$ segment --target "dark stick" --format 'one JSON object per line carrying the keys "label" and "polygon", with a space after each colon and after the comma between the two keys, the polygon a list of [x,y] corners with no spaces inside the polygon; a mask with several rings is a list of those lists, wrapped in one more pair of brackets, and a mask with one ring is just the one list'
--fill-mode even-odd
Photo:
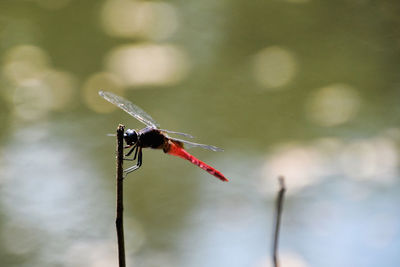
{"label": "dark stick", "polygon": [[284,182],[284,177],[280,176],[282,177],[277,178],[279,179],[280,189],[277,196],[276,203],[275,219],[274,234],[273,249],[272,253],[273,261],[273,266],[275,267],[279,267],[278,254],[278,243],[280,226],[281,216],[283,207],[284,195],[284,194],[286,190]]}
{"label": "dark stick", "polygon": [[124,233],[123,220],[123,162],[124,142],[123,144],[124,130],[125,126],[119,124],[117,131],[117,153],[116,160],[117,158],[116,171],[117,171],[116,178],[116,222],[115,220],[116,225],[118,244],[118,249],[119,267],[126,267],[125,258]]}

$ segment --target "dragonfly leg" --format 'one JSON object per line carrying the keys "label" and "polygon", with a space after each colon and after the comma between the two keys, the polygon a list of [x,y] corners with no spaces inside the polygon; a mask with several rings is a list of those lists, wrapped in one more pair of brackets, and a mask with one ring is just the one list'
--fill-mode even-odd
{"label": "dragonfly leg", "polygon": [[134,161],[136,159],[138,152],[138,146],[137,149],[136,148],[135,153],[133,159]]}
{"label": "dragonfly leg", "polygon": [[138,151],[137,164],[128,168],[124,170],[124,177],[126,177],[126,175],[138,169],[142,164],[142,148],[140,147],[138,147]]}
{"label": "dragonfly leg", "polygon": [[[129,151],[126,155],[125,153],[125,156],[129,156],[135,149],[136,148],[138,147],[135,145],[133,145],[133,146]],[[130,148],[130,146],[126,147],[124,148]]]}
{"label": "dragonfly leg", "polygon": [[[134,145],[132,149],[126,154],[125,155],[125,156],[124,160],[133,161],[135,160],[138,152],[138,146]],[[135,152],[134,157],[132,159],[128,158],[125,158],[131,155],[134,150]]]}

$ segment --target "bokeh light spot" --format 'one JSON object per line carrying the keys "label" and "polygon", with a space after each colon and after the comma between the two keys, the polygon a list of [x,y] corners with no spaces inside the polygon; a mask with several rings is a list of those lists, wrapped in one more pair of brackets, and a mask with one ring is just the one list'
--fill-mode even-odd
{"label": "bokeh light spot", "polygon": [[294,144],[283,144],[279,146],[268,156],[262,169],[263,185],[260,189],[265,193],[269,194],[271,190],[275,190],[276,178],[282,174],[285,178],[287,186],[291,188],[289,194],[295,193],[307,186],[315,183],[319,180],[321,171],[320,169],[322,165],[322,156],[317,149],[293,143]]}
{"label": "bokeh light spot", "polygon": [[132,38],[162,39],[166,39],[176,31],[178,24],[175,8],[170,4],[162,2],[145,2],[122,0],[109,0],[104,4],[101,17],[105,31],[110,35],[119,37]]}
{"label": "bokeh light spot", "polygon": [[98,91],[103,90],[107,91],[111,91],[119,95],[122,95],[122,91],[121,87],[122,83],[118,76],[114,75],[115,74],[104,72],[96,73],[90,76],[86,81],[83,86],[83,99],[88,107],[93,110],[100,113],[107,113],[111,112],[116,109],[117,106],[111,105],[98,95]]}
{"label": "bokeh light spot", "polygon": [[30,121],[44,119],[50,110],[52,106],[52,102],[51,91],[49,87],[45,84],[39,80],[32,80],[27,82],[22,87],[22,85],[15,88],[13,100],[14,108],[14,115],[23,120]]}
{"label": "bokeh light spot", "polygon": [[49,66],[50,60],[46,52],[40,48],[36,46],[28,45],[20,45],[12,48],[6,52],[4,58],[5,58],[2,71],[5,78],[12,83],[17,85],[21,85],[25,81],[31,79],[37,79]]}
{"label": "bokeh light spot", "polygon": [[306,104],[306,111],[310,120],[319,125],[328,127],[342,124],[347,122],[354,118],[360,107],[360,98],[356,90],[351,86],[344,84],[335,84],[319,89],[309,100]]}
{"label": "bokeh light spot", "polygon": [[275,90],[287,84],[292,80],[296,73],[297,69],[296,61],[294,55],[289,51],[280,47],[275,46],[265,48],[256,54],[254,58],[253,67],[254,74],[256,81],[266,88],[271,90],[275,89]]}
{"label": "bokeh light spot", "polygon": [[4,78],[8,85],[4,93],[6,99],[12,104],[14,104],[14,115],[25,120],[34,120],[43,118],[46,113],[51,110],[61,110],[69,105],[72,101],[73,93],[76,88],[76,78],[70,73],[53,69],[49,58],[46,52],[37,46],[27,45],[20,45],[9,49],[5,54],[2,72]]}
{"label": "bokeh light spot", "polygon": [[160,85],[172,85],[177,83],[185,77],[188,70],[188,61],[186,56],[181,50],[174,46],[170,45],[138,44],[140,45],[128,45],[116,48],[112,50],[106,60],[107,69],[121,78],[126,86]]}

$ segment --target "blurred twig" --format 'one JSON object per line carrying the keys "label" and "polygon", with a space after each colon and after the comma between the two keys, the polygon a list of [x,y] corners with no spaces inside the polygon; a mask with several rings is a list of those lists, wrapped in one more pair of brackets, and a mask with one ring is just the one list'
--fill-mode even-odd
{"label": "blurred twig", "polygon": [[277,196],[276,203],[275,218],[274,233],[273,248],[272,252],[273,264],[274,267],[279,267],[278,254],[278,244],[280,225],[281,217],[283,206],[284,198],[284,194],[286,190],[284,181],[284,177],[280,176],[282,177],[277,178],[279,179],[280,189]]}
{"label": "blurred twig", "polygon": [[116,157],[117,161],[116,172],[117,170],[116,177],[116,222],[115,220],[116,225],[118,244],[118,249],[119,267],[126,267],[125,258],[124,233],[123,220],[123,155],[124,145],[123,141],[124,133],[124,126],[120,124],[117,130],[117,155]]}

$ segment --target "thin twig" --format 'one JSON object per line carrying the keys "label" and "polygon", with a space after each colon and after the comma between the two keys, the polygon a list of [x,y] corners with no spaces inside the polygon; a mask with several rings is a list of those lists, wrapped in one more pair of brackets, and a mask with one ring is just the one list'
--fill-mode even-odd
{"label": "thin twig", "polygon": [[277,196],[276,203],[275,219],[274,232],[273,249],[272,253],[273,261],[273,266],[275,267],[279,267],[278,252],[278,243],[280,226],[281,216],[283,207],[284,195],[284,194],[286,190],[284,181],[284,177],[280,176],[282,177],[277,178],[279,179],[280,189]]}
{"label": "thin twig", "polygon": [[125,258],[124,233],[123,220],[123,158],[124,142],[123,144],[124,130],[125,126],[119,124],[117,131],[117,141],[116,172],[116,222],[115,220],[116,225],[118,245],[118,251],[119,267],[126,267]]}

